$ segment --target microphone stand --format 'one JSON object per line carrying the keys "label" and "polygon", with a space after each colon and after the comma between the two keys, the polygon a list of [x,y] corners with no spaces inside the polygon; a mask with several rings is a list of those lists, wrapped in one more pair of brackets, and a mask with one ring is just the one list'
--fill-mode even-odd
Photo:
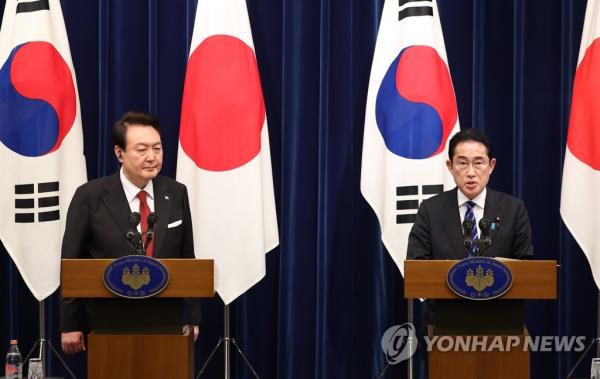
{"label": "microphone stand", "polygon": [[204,364],[201,368],[195,379],[199,379],[202,375],[207,366],[220,346],[223,344],[224,350],[224,379],[230,379],[230,366],[231,352],[230,354],[231,345],[233,345],[244,361],[247,366],[251,371],[253,375],[256,379],[260,379],[260,378],[246,356],[242,351],[234,338],[230,337],[230,329],[229,306],[227,303],[224,307],[224,336],[219,338],[217,345],[212,350]]}
{"label": "microphone stand", "polygon": [[129,228],[127,232],[126,237],[128,241],[134,250],[137,255],[145,255],[144,251],[144,247],[142,243],[142,238],[140,233],[138,232],[137,227],[140,221],[140,216],[138,212],[132,212],[129,217]]}
{"label": "microphone stand", "polygon": [[481,233],[482,238],[478,240],[478,245],[480,256],[486,256],[487,251],[491,248],[492,240],[491,241],[490,231],[491,225],[489,220],[483,217],[479,222],[479,226]]}
{"label": "microphone stand", "polygon": [[573,376],[576,370],[582,362],[592,348],[592,347],[596,346],[596,357],[600,358],[600,292],[598,292],[597,299],[598,306],[597,323],[597,337],[593,339],[586,349],[583,352],[577,361],[574,366],[567,375],[567,379],[571,379]]}
{"label": "microphone stand", "polygon": [[143,251],[145,252],[148,247],[153,239],[154,239],[154,228],[158,219],[158,215],[157,217],[156,213],[153,212],[148,215],[147,219],[147,223],[148,229],[146,235],[146,239]]}
{"label": "microphone stand", "polygon": [[40,338],[37,340],[35,342],[23,361],[24,365],[29,359],[36,347],[39,345],[39,350],[38,357],[42,363],[42,369],[45,374],[47,366],[45,362],[46,356],[46,351],[45,346],[50,347],[51,351],[54,355],[60,362],[63,367],[69,374],[73,379],[78,379],[69,367],[55,347],[53,345],[49,339],[46,339],[45,322],[45,300],[41,300],[43,301],[39,301],[39,328]]}

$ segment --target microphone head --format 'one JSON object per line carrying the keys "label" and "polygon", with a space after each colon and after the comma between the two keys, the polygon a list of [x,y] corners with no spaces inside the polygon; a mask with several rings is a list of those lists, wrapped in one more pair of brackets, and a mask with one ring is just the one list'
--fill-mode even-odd
{"label": "microphone head", "polygon": [[141,218],[139,213],[137,212],[132,212],[129,217],[129,223],[132,225],[137,225],[140,221]]}
{"label": "microphone head", "polygon": [[148,216],[147,219],[147,223],[149,228],[150,228],[155,225],[158,220],[158,217],[156,213],[155,212],[151,212]]}
{"label": "microphone head", "polygon": [[491,227],[491,223],[488,219],[484,218],[482,218],[479,222],[479,227],[482,232],[482,234],[486,235],[489,234],[490,229]]}
{"label": "microphone head", "polygon": [[466,232],[467,230],[470,234],[470,232],[473,228],[474,224],[472,220],[468,219],[465,219],[463,222],[463,228]]}

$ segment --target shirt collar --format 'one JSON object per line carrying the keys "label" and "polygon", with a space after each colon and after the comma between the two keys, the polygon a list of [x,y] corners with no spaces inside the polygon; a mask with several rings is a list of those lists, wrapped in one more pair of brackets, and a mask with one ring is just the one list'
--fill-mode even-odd
{"label": "shirt collar", "polygon": [[[140,190],[137,186],[130,181],[124,174],[123,168],[121,166],[120,173],[120,177],[127,201],[129,203],[135,198],[136,198]],[[143,190],[147,192],[149,198],[152,199],[154,198],[153,193],[153,182],[151,179],[147,184],[143,189]]]}
{"label": "shirt collar", "polygon": [[457,190],[457,195],[458,203],[459,207],[463,205],[465,205],[466,202],[471,201],[481,208],[484,209],[487,191],[487,188],[483,188],[485,189],[477,196],[474,199],[470,200],[462,193],[460,189]]}

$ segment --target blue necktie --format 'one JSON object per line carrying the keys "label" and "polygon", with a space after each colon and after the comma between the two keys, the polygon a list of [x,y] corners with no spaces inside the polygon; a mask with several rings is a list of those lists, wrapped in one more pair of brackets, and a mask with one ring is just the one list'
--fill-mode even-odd
{"label": "blue necktie", "polygon": [[472,228],[470,232],[470,236],[473,242],[473,243],[469,252],[469,256],[475,255],[476,251],[476,245],[475,241],[478,239],[477,234],[477,230],[476,221],[473,209],[476,205],[473,201],[469,201],[465,203],[467,209],[465,215],[465,220],[470,220],[472,223]]}

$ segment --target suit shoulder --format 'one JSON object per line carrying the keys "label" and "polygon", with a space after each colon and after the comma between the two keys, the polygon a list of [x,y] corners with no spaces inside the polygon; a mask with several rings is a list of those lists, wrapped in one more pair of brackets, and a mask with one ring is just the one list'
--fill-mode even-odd
{"label": "suit shoulder", "polygon": [[167,188],[174,191],[187,191],[187,187],[184,184],[177,181],[176,180],[169,177],[163,176],[158,176],[155,180],[162,184],[163,185]]}
{"label": "suit shoulder", "polygon": [[510,194],[504,192],[488,189],[488,196],[492,195],[491,196],[495,198],[495,199],[498,203],[511,204],[520,204],[524,202],[520,199]]}
{"label": "suit shoulder", "polygon": [[422,201],[422,206],[429,207],[436,207],[440,206],[453,199],[457,200],[456,189],[451,189],[453,190],[446,191],[438,194],[426,199]]}
{"label": "suit shoulder", "polygon": [[110,175],[91,180],[83,184],[77,188],[77,192],[84,194],[92,194],[97,193],[102,191],[106,188],[115,180],[114,175]]}

